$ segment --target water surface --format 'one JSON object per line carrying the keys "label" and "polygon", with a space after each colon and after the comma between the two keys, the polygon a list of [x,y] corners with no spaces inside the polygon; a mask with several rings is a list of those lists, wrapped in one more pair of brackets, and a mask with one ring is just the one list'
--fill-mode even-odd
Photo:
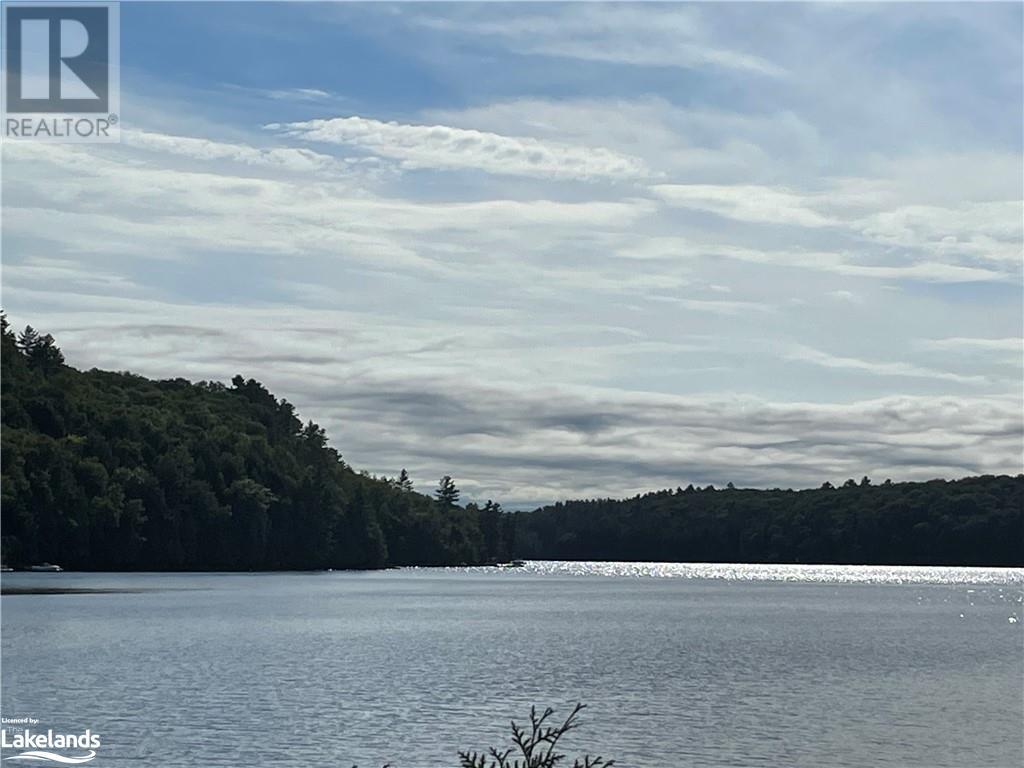
{"label": "water surface", "polygon": [[2,715],[39,717],[42,726],[77,732],[89,727],[103,738],[94,766],[373,767],[389,759],[401,767],[454,766],[456,749],[496,744],[505,737],[509,717],[522,717],[533,703],[566,709],[577,699],[589,704],[585,725],[567,744],[616,758],[621,766],[962,766],[1004,768],[1022,765],[1023,606],[1024,570],[993,569],[551,563],[531,563],[524,569],[417,569],[363,573],[270,574],[3,574],[3,587],[96,590],[75,594],[10,594],[2,597]]}

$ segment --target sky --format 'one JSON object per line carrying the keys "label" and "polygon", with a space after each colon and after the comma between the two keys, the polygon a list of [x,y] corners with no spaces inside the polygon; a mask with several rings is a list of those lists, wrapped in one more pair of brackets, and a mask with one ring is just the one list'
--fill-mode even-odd
{"label": "sky", "polygon": [[13,324],[51,332],[75,367],[127,370],[153,377],[228,381],[236,374],[256,378],[324,427],[351,466],[394,477],[403,466],[425,492],[450,473],[468,500],[494,499],[511,507],[688,485],[807,487],[864,476],[900,481],[1022,471],[1022,6],[1018,4],[417,4],[121,3],[121,144],[100,145],[6,142],[3,147],[2,302]]}

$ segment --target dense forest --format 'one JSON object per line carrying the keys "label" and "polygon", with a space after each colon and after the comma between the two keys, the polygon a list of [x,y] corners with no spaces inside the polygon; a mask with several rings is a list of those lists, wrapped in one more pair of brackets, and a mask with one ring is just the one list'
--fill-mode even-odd
{"label": "dense forest", "polygon": [[300,421],[291,403],[278,399],[257,381],[236,376],[230,386],[217,382],[155,381],[131,374],[70,368],[53,338],[29,327],[18,335],[2,320],[2,558],[15,567],[49,560],[72,569],[109,570],[378,568],[390,565],[477,564],[521,558],[610,560],[1024,565],[1024,477],[978,477],[950,482],[872,484],[869,479],[804,491],[676,488],[623,500],[570,501],[528,512],[506,513],[495,503],[459,505],[459,489],[447,475],[430,496],[416,492],[404,470],[393,479],[375,477],[352,470],[316,423]]}
{"label": "dense forest", "polygon": [[1024,476],[977,476],[956,481],[872,484],[869,478],[811,490],[698,489],[691,486],[651,493],[626,500],[575,501],[560,503],[529,513],[526,530],[520,530],[519,556],[543,559],[714,562],[884,564],[1024,566]]}
{"label": "dense forest", "polygon": [[67,366],[53,338],[28,328],[16,337],[4,318],[2,342],[2,520],[0,526],[4,563],[16,566],[48,561],[73,569],[114,570],[375,568],[389,565],[474,563],[508,557],[501,538],[510,520],[495,504],[458,506],[459,492],[451,478],[443,478],[434,497],[416,493],[404,472],[392,481],[356,473],[329,444],[325,431],[313,422],[302,423],[287,400],[278,400],[257,381],[236,376],[229,387],[218,382],[154,381],[135,375],[94,370],[81,372]]}

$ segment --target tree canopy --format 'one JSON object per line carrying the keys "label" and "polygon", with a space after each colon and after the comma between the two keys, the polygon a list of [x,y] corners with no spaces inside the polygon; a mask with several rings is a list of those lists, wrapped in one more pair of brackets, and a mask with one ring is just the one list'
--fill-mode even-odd
{"label": "tree canopy", "polygon": [[474,505],[457,506],[458,493],[450,479],[438,501],[414,491],[407,471],[392,481],[355,472],[329,444],[325,430],[311,421],[302,423],[289,402],[277,399],[260,382],[236,375],[229,386],[217,382],[153,381],[136,375],[95,370],[81,372],[67,366],[52,337],[30,328],[16,336],[3,318],[2,351],[2,555],[5,563],[19,566],[48,560],[75,569],[278,569],[367,568],[411,564],[480,563],[508,549],[498,539],[504,530]]}
{"label": "tree canopy", "polygon": [[820,489],[807,490],[683,489],[657,491],[623,500],[601,499],[558,503],[522,516],[517,525],[517,557],[551,559],[648,561],[961,565],[1024,566],[1024,476],[975,476],[955,481],[873,484],[866,476],[859,483],[850,478],[839,489],[826,482]]}

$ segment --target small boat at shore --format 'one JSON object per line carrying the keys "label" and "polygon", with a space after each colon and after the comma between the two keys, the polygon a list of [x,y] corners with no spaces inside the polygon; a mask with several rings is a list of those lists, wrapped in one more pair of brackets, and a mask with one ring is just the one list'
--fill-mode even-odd
{"label": "small boat at shore", "polygon": [[63,568],[58,565],[47,563],[42,563],[42,564],[30,566],[28,570],[32,572],[62,572]]}

